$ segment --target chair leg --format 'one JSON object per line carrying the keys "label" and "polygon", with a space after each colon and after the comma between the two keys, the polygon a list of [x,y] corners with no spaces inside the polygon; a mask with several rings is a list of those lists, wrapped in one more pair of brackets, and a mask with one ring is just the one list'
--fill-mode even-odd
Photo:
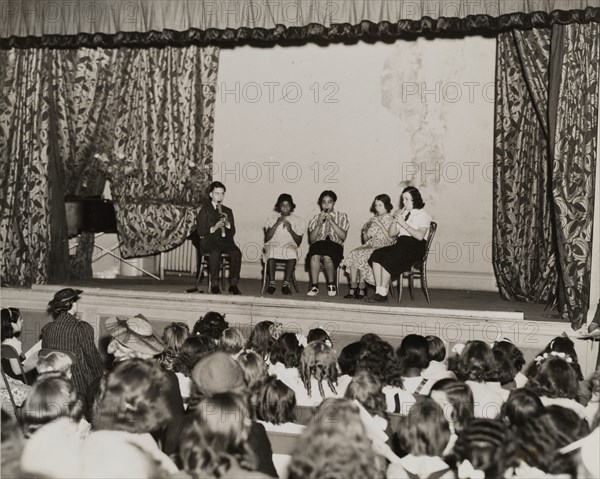
{"label": "chair leg", "polygon": [[335,271],[336,279],[335,277],[336,289],[336,296],[339,295],[339,280],[340,272],[341,268],[338,266],[337,270]]}
{"label": "chair leg", "polygon": [[265,292],[267,283],[268,282],[267,273],[267,261],[264,261],[263,264],[263,279],[262,283],[261,296],[263,296]]}
{"label": "chair leg", "polygon": [[429,293],[428,291],[427,280],[426,270],[425,269],[422,271],[421,278],[421,286],[427,300],[428,304],[430,304],[431,303]]}
{"label": "chair leg", "polygon": [[394,281],[390,278],[389,288],[388,288],[390,296],[393,298],[395,297],[394,288],[397,287],[394,283]]}
{"label": "chair leg", "polygon": [[225,291],[225,278],[226,268],[227,266],[225,261],[222,257],[221,260],[221,264],[220,279],[221,291]]}
{"label": "chair leg", "polygon": [[298,292],[299,294],[299,290],[296,278],[295,271],[292,272],[292,278],[291,276],[292,283],[297,294]]}
{"label": "chair leg", "polygon": [[410,274],[408,279],[409,281],[409,290],[412,302],[413,300],[414,302],[414,275],[412,274]]}
{"label": "chair leg", "polygon": [[397,302],[399,303],[401,302],[403,283],[403,274],[401,273],[398,280],[398,297]]}
{"label": "chair leg", "polygon": [[[203,275],[204,269],[204,263],[202,257],[200,257],[200,260],[198,265],[197,266],[197,275],[196,279],[195,288],[198,289]],[[209,278],[209,282],[210,284],[210,280]],[[210,290],[210,286],[209,284],[209,288]]]}

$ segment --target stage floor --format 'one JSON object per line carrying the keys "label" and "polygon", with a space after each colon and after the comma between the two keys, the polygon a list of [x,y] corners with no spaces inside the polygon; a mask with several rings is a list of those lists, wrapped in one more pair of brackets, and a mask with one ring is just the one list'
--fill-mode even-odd
{"label": "stage floor", "polygon": [[[428,304],[420,288],[415,288],[415,297],[412,301],[406,285],[403,289],[402,300],[399,304],[396,298],[391,298],[384,306],[392,307],[428,308],[485,311],[519,312],[524,314],[524,319],[528,321],[544,321],[561,322],[556,310],[551,310],[543,304],[505,301],[501,298],[499,293],[476,291],[430,289],[431,304]],[[194,287],[194,278],[187,276],[167,276],[165,280],[159,281],[149,277],[132,277],[112,279],[98,279],[78,280],[74,282],[80,287],[103,288],[152,292],[173,293],[184,293],[188,289]],[[293,296],[282,296],[281,291],[281,281],[277,281],[277,290],[274,295],[265,297],[274,299],[281,298],[304,301],[352,304],[367,304],[374,305],[363,301],[343,299],[348,290],[347,285],[340,285],[340,294],[335,297],[327,296],[324,285],[321,285],[321,293],[315,297],[309,297],[305,294],[308,289],[307,283],[298,283],[300,293],[293,292]],[[254,279],[242,279],[239,286],[244,296],[260,297],[262,284],[260,280]],[[205,292],[193,294],[207,294],[207,283],[205,279],[200,285],[199,290]]]}

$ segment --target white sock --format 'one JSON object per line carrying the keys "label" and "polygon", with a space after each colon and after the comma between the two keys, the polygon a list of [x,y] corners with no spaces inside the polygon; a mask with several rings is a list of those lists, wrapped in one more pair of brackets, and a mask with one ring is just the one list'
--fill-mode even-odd
{"label": "white sock", "polygon": [[388,292],[388,288],[384,287],[377,287],[376,290],[376,294],[378,294],[382,296],[387,296]]}

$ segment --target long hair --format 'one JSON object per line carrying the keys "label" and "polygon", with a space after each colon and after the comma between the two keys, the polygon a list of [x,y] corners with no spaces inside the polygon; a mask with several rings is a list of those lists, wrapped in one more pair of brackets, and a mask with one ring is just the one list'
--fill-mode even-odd
{"label": "long hair", "polygon": [[399,348],[396,353],[401,365],[403,372],[410,368],[426,369],[429,365],[428,348],[428,343],[424,336],[414,334],[410,334],[404,337]]}
{"label": "long hair", "polygon": [[262,321],[256,324],[249,337],[246,348],[254,351],[260,355],[263,359],[267,359],[273,340],[270,329],[274,325],[273,321]]}
{"label": "long hair", "polygon": [[83,415],[83,407],[72,381],[62,374],[53,372],[40,375],[31,390],[22,407],[21,416],[24,433],[26,438],[42,426],[64,416],[75,422],[79,422]]}
{"label": "long hair", "polygon": [[385,419],[388,419],[386,399],[385,395],[382,391],[382,384],[378,377],[367,371],[365,370],[359,372],[354,376],[347,389],[345,395],[346,398],[355,399],[373,416],[379,416]]}
{"label": "long hair", "polygon": [[309,396],[312,395],[312,388],[311,381],[313,377],[317,380],[319,392],[322,398],[325,398],[325,393],[323,387],[323,381],[327,383],[332,392],[336,393],[336,386],[338,377],[337,364],[334,350],[321,341],[316,341],[307,345],[302,354],[299,368],[300,376]]}
{"label": "long hair", "polygon": [[338,364],[340,368],[341,373],[351,376],[355,375],[357,363],[363,350],[366,345],[362,342],[359,341],[349,344],[342,349],[338,357]]}
{"label": "long hair", "polygon": [[181,373],[188,377],[191,377],[191,372],[198,361],[216,351],[216,345],[211,337],[200,335],[188,337],[183,344],[177,356],[173,362],[173,371]]}
{"label": "long hair", "polygon": [[173,363],[185,341],[190,335],[189,327],[186,323],[180,322],[173,322],[164,328],[162,339],[165,345],[165,349],[160,358],[161,365],[170,371],[173,367]]}
{"label": "long hair", "polygon": [[388,386],[403,387],[402,378],[402,369],[393,347],[387,342],[380,340],[375,340],[366,344],[362,350],[360,357],[356,365],[356,371],[366,370],[377,376],[381,379],[383,386]]}
{"label": "long hair", "polygon": [[260,420],[276,424],[281,424],[291,422],[295,419],[295,414],[296,400],[294,391],[281,381],[274,376],[270,376],[262,385],[258,391],[256,405],[256,417]]}
{"label": "long hair", "polygon": [[205,398],[198,406],[194,412],[196,418],[191,425],[184,430],[180,448],[180,455],[184,470],[195,479],[213,476],[219,478],[226,474],[236,461],[244,470],[254,470],[257,464],[257,459],[247,443],[251,424],[249,408],[242,396],[233,393],[215,394],[210,398]]}
{"label": "long hair", "polygon": [[219,349],[224,352],[231,355],[239,353],[245,347],[246,340],[241,330],[235,327],[230,327],[223,331],[221,338],[219,340]]}
{"label": "long hair", "polygon": [[452,427],[457,434],[461,433],[467,426],[474,417],[474,401],[473,394],[469,386],[463,382],[454,379],[446,378],[436,382],[431,389],[430,395],[434,398],[436,392],[443,393],[446,401],[450,404],[451,408],[450,418]]}
{"label": "long hair", "polygon": [[282,363],[287,368],[291,368],[298,367],[300,363],[300,358],[304,349],[300,344],[295,333],[284,333],[279,338],[271,347],[270,354],[270,361],[273,365],[278,362]]}
{"label": "long hair", "polygon": [[209,311],[202,317],[197,320],[193,328],[192,335],[204,335],[208,336],[215,341],[219,340],[224,330],[230,327],[224,315],[220,313],[212,311]]}
{"label": "long hair", "polygon": [[405,427],[401,432],[401,439],[403,443],[403,448],[415,456],[442,456],[450,438],[450,427],[442,409],[434,400],[428,397],[424,397],[414,404],[409,411]]}
{"label": "long hair", "polygon": [[117,364],[114,370],[107,375],[101,384],[97,401],[94,408],[93,425],[94,429],[119,430],[137,433],[144,433],[158,430],[169,422],[171,415],[165,391],[165,386],[168,382],[167,374],[158,363],[140,359],[130,359]]}

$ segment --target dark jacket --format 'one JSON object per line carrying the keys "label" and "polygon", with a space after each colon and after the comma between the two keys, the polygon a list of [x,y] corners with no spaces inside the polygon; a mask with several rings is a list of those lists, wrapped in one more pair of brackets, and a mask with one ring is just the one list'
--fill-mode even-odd
{"label": "dark jacket", "polygon": [[222,237],[222,231],[219,229],[211,234],[209,229],[219,221],[219,212],[213,207],[212,202],[206,202],[201,208],[197,217],[197,233],[203,242],[233,242],[233,238],[235,235],[235,223],[233,213],[231,209],[222,205],[222,212],[228,216],[231,228],[224,228],[225,232],[225,238]]}
{"label": "dark jacket", "polygon": [[63,312],[53,321],[41,328],[42,348],[62,350],[71,352],[76,357],[76,362],[72,366],[72,380],[77,391],[80,395],[85,395],[88,384],[104,374],[102,358],[94,342],[94,332],[92,326],[88,323],[80,320],[67,312]]}

